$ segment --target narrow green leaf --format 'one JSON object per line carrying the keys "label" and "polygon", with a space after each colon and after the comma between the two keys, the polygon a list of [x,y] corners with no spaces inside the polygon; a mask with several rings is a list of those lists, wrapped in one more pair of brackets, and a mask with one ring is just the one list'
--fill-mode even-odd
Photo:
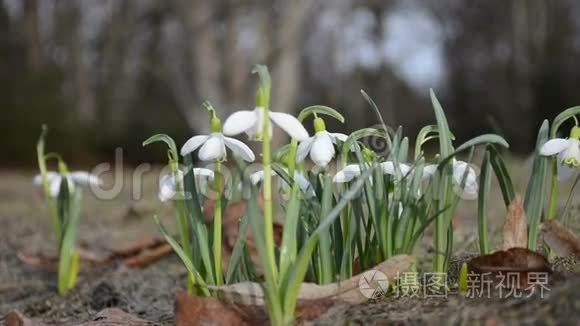
{"label": "narrow green leaf", "polygon": [[480,254],[484,255],[489,253],[488,238],[487,227],[488,229],[488,210],[489,194],[491,186],[491,173],[490,152],[486,151],[482,164],[482,168],[479,181],[480,185],[478,197],[478,230],[479,240]]}
{"label": "narrow green leaf", "polygon": [[532,172],[528,186],[524,203],[524,207],[528,218],[528,249],[532,250],[536,250],[539,225],[543,215],[544,195],[547,172],[547,168],[548,158],[538,154],[541,147],[549,138],[549,125],[547,120],[544,121],[538,133],[535,153],[536,153],[533,165]]}

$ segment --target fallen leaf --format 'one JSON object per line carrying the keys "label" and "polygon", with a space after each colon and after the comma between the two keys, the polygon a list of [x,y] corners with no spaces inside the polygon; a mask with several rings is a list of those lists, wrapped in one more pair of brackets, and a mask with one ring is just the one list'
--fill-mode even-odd
{"label": "fallen leaf", "polygon": [[165,256],[173,252],[172,248],[169,244],[165,243],[153,248],[143,250],[136,255],[132,257],[128,258],[124,260],[124,264],[128,267],[133,268],[143,268],[155,262]]}
{"label": "fallen leaf", "polygon": [[549,220],[544,222],[539,226],[545,243],[550,247],[555,255],[561,257],[567,257],[574,256],[580,259],[580,241],[573,232],[565,227],[555,220]]}
{"label": "fallen leaf", "polygon": [[528,244],[527,231],[527,219],[521,196],[517,195],[508,206],[508,210],[503,228],[503,249],[506,250],[512,248],[526,248]]}
{"label": "fallen leaf", "polygon": [[[354,304],[365,302],[369,299],[359,290],[359,282],[364,273],[354,276],[347,280],[325,285],[320,285],[313,283],[303,283],[300,289],[298,300],[309,300],[332,299],[338,300]],[[264,294],[260,284],[253,282],[243,282],[230,285],[214,287],[210,285],[210,289],[216,290],[232,301],[244,304],[264,305]],[[389,280],[394,280],[399,274],[408,270],[414,263],[413,257],[408,255],[398,255],[391,258],[369,270],[383,273]]]}
{"label": "fallen leaf", "polygon": [[[552,273],[548,260],[543,255],[525,248],[511,248],[504,251],[500,250],[488,255],[479,256],[471,259],[468,263],[468,267],[470,275],[473,273],[481,275],[487,275],[491,281],[496,283],[501,281],[509,273],[512,275],[517,275],[518,284],[511,284],[513,287],[526,288],[528,285],[528,275],[531,273],[547,273],[548,275]],[[509,284],[503,284],[508,287]]]}
{"label": "fallen leaf", "polygon": [[[195,297],[183,292],[177,294],[175,306],[175,326],[204,325],[231,325],[235,326],[256,325],[270,325],[267,312],[263,305],[248,304],[248,305],[230,301],[217,297]],[[302,300],[298,302],[295,315],[296,319],[295,323],[299,324],[305,321],[311,321],[317,319],[325,313],[331,308],[337,306],[337,302],[333,300],[323,299],[321,300]]]}
{"label": "fallen leaf", "polygon": [[122,310],[118,308],[107,308],[97,313],[93,320],[87,322],[79,325],[80,326],[114,326],[118,325],[133,326],[149,326],[156,325],[155,323],[148,321],[142,319],[127,313]]}
{"label": "fallen leaf", "polygon": [[16,310],[12,310],[5,316],[4,320],[5,326],[44,326],[45,324],[39,321],[28,318],[21,313],[20,311]]}

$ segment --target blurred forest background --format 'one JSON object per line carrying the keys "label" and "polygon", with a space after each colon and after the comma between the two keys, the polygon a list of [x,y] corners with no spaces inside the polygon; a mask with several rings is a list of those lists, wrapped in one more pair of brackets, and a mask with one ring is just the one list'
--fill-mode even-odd
{"label": "blurred forest background", "polygon": [[563,109],[580,103],[580,1],[570,0],[434,0],[430,1],[408,0],[247,0],[0,0],[0,110],[2,122],[0,142],[2,166],[34,166],[35,144],[43,122],[50,126],[49,149],[63,152],[66,160],[85,163],[112,159],[115,147],[124,148],[126,164],[165,159],[165,155],[141,148],[141,142],[153,133],[167,132],[180,143],[193,134],[207,132],[207,116],[200,103],[210,100],[224,119],[231,111],[252,107],[257,78],[249,73],[255,63],[267,63],[273,75],[273,110],[295,112],[308,105],[325,104],[342,111],[348,119],[343,131],[374,125],[377,121],[358,91],[363,88],[379,104],[387,123],[392,126],[403,125],[408,135],[414,135],[420,127],[434,120],[428,94],[430,86],[435,89],[446,111],[451,127],[459,141],[483,132],[496,132],[505,136],[514,151],[524,154],[532,151],[536,131],[543,118],[552,118]]}

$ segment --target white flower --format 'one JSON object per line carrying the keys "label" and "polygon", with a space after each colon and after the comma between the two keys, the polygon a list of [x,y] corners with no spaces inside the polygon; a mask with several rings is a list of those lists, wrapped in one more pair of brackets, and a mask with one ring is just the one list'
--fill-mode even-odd
{"label": "white flower", "polygon": [[[77,171],[71,172],[64,176],[59,173],[50,171],[46,173],[47,181],[49,185],[49,192],[51,197],[57,197],[60,191],[62,179],[66,177],[69,182],[69,186],[80,185],[80,186],[93,185],[102,185],[102,180],[98,177],[88,172],[84,171]],[[42,185],[42,175],[35,175],[33,182],[37,185]]]}
{"label": "white flower", "polygon": [[[357,164],[351,164],[353,165],[348,165],[337,173],[332,180],[336,183],[343,183],[348,182],[352,180],[361,174],[361,166]],[[387,161],[379,164],[384,174],[396,175],[395,166],[392,161]],[[412,170],[410,166],[403,163],[399,163],[398,167],[403,177],[406,177]]]}
{"label": "white flower", "polygon": [[[165,175],[160,179],[159,186],[159,192],[158,196],[160,201],[164,202],[170,199],[173,199],[176,195],[176,179],[172,173]],[[211,170],[203,168],[195,168],[192,170],[195,176],[199,176],[210,181],[214,179],[214,172]],[[179,170],[177,176],[183,186],[184,175],[183,171]]]}
{"label": "white flower", "polygon": [[[460,197],[461,198],[467,200],[475,200],[478,196],[478,190],[477,175],[474,169],[466,162],[453,159],[452,163],[453,177],[453,181],[456,190]],[[433,164],[425,166],[423,173],[424,173],[423,177],[429,177],[435,174],[437,170],[438,166]],[[461,189],[461,186],[463,179],[467,168],[467,175],[465,181],[465,185],[463,189]]]}
{"label": "white flower", "polygon": [[[257,135],[261,134],[264,118],[264,109],[261,107],[256,107],[253,111],[247,110],[238,111],[229,116],[223,126],[223,130],[224,134],[233,136],[242,133],[246,133],[252,140]],[[278,112],[269,111],[270,127],[270,135],[272,131],[272,123],[276,124],[280,128],[293,138],[299,141],[305,140],[309,137],[308,133],[299,120],[290,114]]]}
{"label": "white flower", "polygon": [[571,137],[567,139],[559,138],[552,139],[547,142],[541,147],[540,152],[541,155],[546,156],[558,155],[558,160],[560,164],[558,171],[558,179],[561,181],[565,180],[571,177],[572,175],[580,165],[580,140]]}
{"label": "white flower", "polygon": [[209,135],[200,135],[192,137],[185,143],[181,149],[181,155],[184,156],[189,154],[201,146],[198,155],[199,159],[203,161],[214,161],[223,159],[226,155],[226,147],[230,149],[234,154],[239,156],[244,160],[250,162],[255,161],[255,156],[249,147],[242,142],[236,139],[224,136],[221,132],[214,132]]}
{"label": "white flower", "polygon": [[310,157],[315,164],[320,167],[326,167],[334,156],[335,152],[334,145],[339,140],[343,142],[347,140],[348,136],[341,133],[330,133],[325,130],[317,131],[315,135],[301,142],[298,147],[297,154],[297,162],[303,161],[310,153]]}
{"label": "white flower", "polygon": [[[298,184],[301,189],[303,193],[310,197],[315,195],[314,190],[311,186],[310,182],[301,174],[297,170],[294,173],[294,181]],[[250,181],[255,185],[264,180],[264,170],[259,171],[255,172],[250,175]],[[278,188],[288,188],[289,185],[283,180],[281,178],[278,182]],[[271,176],[277,176],[277,173],[273,170],[271,170]],[[285,172],[288,173],[288,169],[284,169]]]}

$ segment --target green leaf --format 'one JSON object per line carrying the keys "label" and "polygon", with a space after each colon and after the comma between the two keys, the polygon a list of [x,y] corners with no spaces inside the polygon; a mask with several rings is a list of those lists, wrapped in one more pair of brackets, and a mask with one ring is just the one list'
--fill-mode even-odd
{"label": "green leaf", "polygon": [[549,125],[547,120],[544,120],[537,137],[535,156],[532,172],[528,186],[524,203],[524,207],[528,218],[528,249],[532,250],[536,250],[539,225],[543,215],[544,195],[547,172],[548,158],[538,154],[541,147],[549,138]]}
{"label": "green leaf", "polygon": [[264,232],[264,222],[261,216],[258,205],[257,192],[254,186],[252,189],[252,193],[247,205],[246,212],[246,217],[249,218],[250,223],[254,237],[254,241],[258,251],[258,257],[264,274],[265,284],[263,285],[271,320],[281,319],[282,313],[282,304],[278,286],[275,279],[274,271],[269,266],[269,259]]}
{"label": "green leaf", "polygon": [[[334,279],[332,252],[330,230],[328,230],[321,232],[319,242],[320,240],[319,247],[321,259],[321,276],[322,284],[326,284],[331,283]],[[330,175],[326,174],[323,178],[323,191],[321,203],[320,218],[320,223],[323,223],[329,212],[332,207],[332,198],[333,184]]]}
{"label": "green leaf", "polygon": [[515,197],[515,193],[513,184],[510,175],[502,157],[495,145],[489,145],[486,151],[490,153],[489,160],[493,169],[499,184],[503,199],[506,207],[510,206],[509,205]]}
{"label": "green leaf", "polygon": [[508,149],[509,145],[501,136],[491,134],[485,134],[473,138],[464,143],[457,148],[453,153],[448,156],[442,156],[443,158],[440,164],[442,166],[449,162],[456,156],[460,153],[464,151],[472,148],[479,145],[486,144],[494,144],[502,146]]}
{"label": "green leaf", "polygon": [[291,265],[295,262],[297,253],[297,231],[298,221],[300,214],[301,191],[298,184],[294,183],[292,187],[291,195],[286,212],[284,223],[282,242],[280,249],[280,278],[284,279]]}
{"label": "green leaf", "polygon": [[388,148],[392,148],[392,142],[388,132],[389,129],[384,120],[377,105],[364,90],[362,90],[360,91],[363,97],[367,102],[370,106],[379,121],[385,132],[385,136],[387,141]]}
{"label": "green leaf", "polygon": [[[204,219],[198,192],[194,173],[191,170],[192,162],[191,155],[187,155],[183,158],[189,172],[184,174],[184,189],[186,196],[185,205],[187,209],[187,216],[193,232],[193,241],[197,241],[198,250],[192,251],[192,255],[195,256],[200,255],[200,258],[204,265],[205,276],[211,284],[215,284],[215,280],[213,272],[214,270],[211,258],[209,246],[210,241],[209,240],[208,231]],[[195,260],[198,260],[198,257],[191,257]]]}
{"label": "green leaf", "polygon": [[[78,227],[80,219],[80,213],[81,191],[73,191],[72,199],[71,201],[67,195],[66,200],[61,203],[63,212],[66,210],[66,222],[63,228],[63,236],[60,244],[59,253],[58,287],[59,294],[63,295],[70,290],[72,284],[76,278],[75,272],[76,273],[74,264],[75,248],[75,242],[77,237]],[[64,186],[65,193],[69,193],[68,188]],[[63,179],[62,185],[66,185],[68,183]]]}
{"label": "green leaf", "polygon": [[195,279],[202,292],[207,296],[211,295],[210,294],[207,285],[193,264],[191,260],[188,256],[183,250],[179,243],[172,237],[160,221],[157,216],[154,216],[155,223],[157,224],[162,234],[165,239],[182,261],[189,273],[194,276]]}
{"label": "green leaf", "polygon": [[327,106],[318,105],[314,105],[303,109],[298,116],[298,120],[302,122],[309,116],[314,114],[318,114],[325,115],[332,117],[344,124],[345,119],[344,119],[343,115],[334,109]]}
{"label": "green leaf", "polygon": [[357,145],[358,140],[368,137],[380,137],[382,138],[387,137],[385,131],[380,130],[373,128],[364,128],[355,131],[351,133],[342,146],[341,155],[341,163],[346,164],[348,160],[348,155],[350,151],[353,147]]}
{"label": "green leaf", "polygon": [[480,253],[482,255],[488,254],[489,252],[487,229],[488,227],[488,210],[489,194],[491,186],[491,173],[490,152],[486,151],[482,164],[482,168],[479,181],[480,185],[478,197],[478,229]]}
{"label": "green leaf", "polygon": [[377,167],[375,166],[364,171],[361,175],[353,184],[336,205],[322,221],[312,235],[307,240],[301,251],[292,271],[293,272],[288,275],[289,279],[286,284],[283,303],[284,303],[283,310],[285,314],[293,314],[295,310],[300,287],[303,281],[312,255],[318,242],[320,234],[327,231],[330,226],[352,199],[356,198],[359,192],[365,184],[365,180],[370,176]]}

